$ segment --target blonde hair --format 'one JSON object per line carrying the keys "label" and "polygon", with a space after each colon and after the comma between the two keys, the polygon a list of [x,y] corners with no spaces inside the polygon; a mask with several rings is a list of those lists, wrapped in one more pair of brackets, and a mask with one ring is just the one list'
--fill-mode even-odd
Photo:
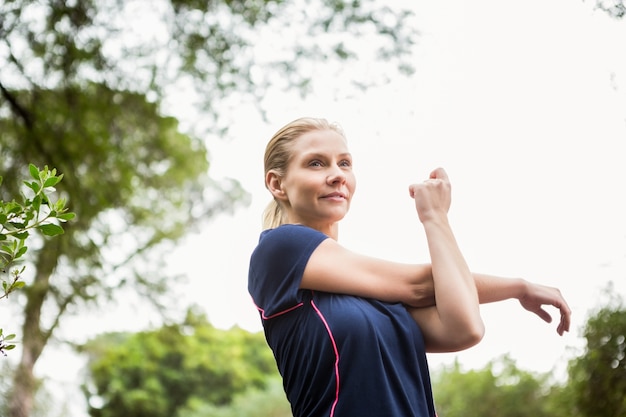
{"label": "blonde hair", "polygon": [[[344,132],[338,124],[334,123],[329,123],[326,119],[305,117],[297,119],[289,123],[276,132],[266,146],[264,160],[264,166],[265,178],[270,170],[274,170],[281,176],[285,176],[292,154],[291,143],[307,132],[319,130],[333,130],[345,137]],[[263,213],[263,229],[269,229],[278,227],[286,222],[286,218],[282,207],[274,198],[268,205]]]}

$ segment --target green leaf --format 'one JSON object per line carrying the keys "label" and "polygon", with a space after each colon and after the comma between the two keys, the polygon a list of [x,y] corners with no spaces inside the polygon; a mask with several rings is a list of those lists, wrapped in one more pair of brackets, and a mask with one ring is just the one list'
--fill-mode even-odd
{"label": "green leaf", "polygon": [[21,212],[24,211],[24,207],[23,207],[19,204],[13,201],[6,205],[6,212],[10,214],[16,214]]}
{"label": "green leaf", "polygon": [[39,195],[37,195],[33,198],[32,205],[32,206],[35,211],[39,211],[41,205],[42,199],[43,198]]}
{"label": "green leaf", "polygon": [[[29,232],[28,231],[24,231],[16,234],[15,235],[16,238],[21,240],[25,240],[28,238],[29,234]],[[0,240],[2,240],[1,237]]]}
{"label": "green leaf", "polygon": [[39,180],[40,178],[39,173],[39,169],[33,164],[29,164],[29,168],[30,174],[33,179]]}
{"label": "green leaf", "polygon": [[25,286],[25,282],[21,281],[18,281],[11,285],[11,290],[16,290],[24,287]]}
{"label": "green leaf", "polygon": [[37,227],[44,235],[49,236],[55,236],[64,233],[63,228],[57,225],[53,224],[45,224]]}
{"label": "green leaf", "polygon": [[4,350],[11,350],[15,348],[15,345],[8,345],[4,347]]}
{"label": "green leaf", "polygon": [[25,223],[29,223],[35,216],[35,212],[33,211],[28,211],[24,216],[24,221]]}
{"label": "green leaf", "polygon": [[46,180],[44,183],[44,188],[47,187],[52,187],[57,184],[60,180],[62,178],[54,176],[56,177],[51,177],[47,179]]}
{"label": "green leaf", "polygon": [[66,200],[60,197],[54,205],[54,208],[58,211],[63,211],[64,208],[66,203]]}
{"label": "green leaf", "polygon": [[39,184],[36,182],[34,182],[24,181],[24,184],[31,189],[36,193],[38,193],[40,189]]}
{"label": "green leaf", "polygon": [[12,221],[13,222],[8,222],[4,225],[7,230],[14,231],[18,231],[21,233],[22,230],[26,228],[26,227],[25,223]]}
{"label": "green leaf", "polygon": [[69,213],[60,214],[56,216],[56,218],[62,221],[66,221],[71,220],[75,218],[75,213],[71,212],[67,212]]}
{"label": "green leaf", "polygon": [[10,334],[5,337],[4,338],[5,341],[11,340],[15,339],[16,335],[14,334]]}
{"label": "green leaf", "polygon": [[25,254],[27,252],[28,248],[26,246],[22,246],[17,252],[15,256],[15,259],[19,258]]}

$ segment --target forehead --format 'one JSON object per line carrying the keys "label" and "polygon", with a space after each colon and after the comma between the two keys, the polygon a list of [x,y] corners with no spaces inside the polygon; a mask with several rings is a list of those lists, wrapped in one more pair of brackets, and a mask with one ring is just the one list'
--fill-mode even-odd
{"label": "forehead", "polygon": [[305,133],[296,139],[293,143],[292,152],[293,150],[293,157],[310,153],[348,153],[347,141],[346,141],[345,137],[336,131],[328,129],[329,130],[316,130]]}

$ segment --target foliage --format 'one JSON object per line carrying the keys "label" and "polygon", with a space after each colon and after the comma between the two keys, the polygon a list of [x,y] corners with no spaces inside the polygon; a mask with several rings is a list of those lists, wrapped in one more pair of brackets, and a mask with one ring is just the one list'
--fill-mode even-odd
{"label": "foliage", "polygon": [[450,367],[445,367],[433,374],[433,387],[436,407],[439,415],[449,417],[553,417],[561,416],[550,413],[550,401],[547,389],[548,385],[547,376],[535,374],[519,369],[511,358],[504,356],[487,364],[484,369],[463,372],[457,362]]}
{"label": "foliage", "polygon": [[624,0],[596,0],[596,8],[604,11],[610,16],[614,18],[619,19],[623,18],[626,14],[626,5],[624,4]]}
{"label": "foliage", "polygon": [[579,413],[585,417],[603,416],[608,417],[620,417],[626,415],[626,310],[622,299],[613,293],[609,286],[607,293],[612,294],[612,299],[604,306],[591,315],[587,322],[583,332],[586,343],[586,348],[584,353],[570,362],[569,377],[572,394]]}
{"label": "foliage", "polygon": [[268,378],[265,389],[254,388],[250,388],[240,394],[235,395],[232,403],[224,406],[218,406],[204,402],[200,402],[197,404],[192,404],[180,411],[176,417],[288,417],[292,416],[291,408],[286,398],[280,377],[279,376]]}
{"label": "foliage", "polygon": [[223,406],[231,403],[235,395],[253,388],[259,389],[264,387],[268,378],[277,374],[273,358],[261,332],[253,334],[237,328],[226,331],[217,329],[210,325],[204,316],[190,311],[184,323],[165,326],[159,329],[132,334],[105,334],[82,347],[90,356],[89,366],[90,382],[85,385],[85,393],[91,406],[89,412],[92,417],[112,417],[116,416],[137,417],[141,416],[164,417],[176,416],[182,409],[191,410],[206,405]]}
{"label": "foliage", "polygon": [[[0,200],[0,279],[3,291],[0,295],[0,299],[7,298],[11,292],[21,288],[26,284],[21,279],[25,266],[18,268],[17,264],[26,253],[28,249],[26,242],[32,231],[37,231],[46,236],[54,236],[64,233],[63,229],[59,224],[73,219],[76,215],[65,208],[66,200],[62,198],[52,201],[51,194],[55,191],[54,187],[62,180],[63,174],[57,175],[56,168],[51,170],[46,166],[41,170],[34,165],[29,164],[30,181],[24,181],[24,185],[28,188],[29,195],[22,194],[21,203],[13,199],[7,202]],[[7,355],[4,351],[14,349],[15,334],[5,335],[0,327],[0,353]],[[5,279],[4,274],[8,274],[9,278]],[[0,175],[0,186],[3,179]]]}
{"label": "foliage", "polygon": [[[29,104],[36,96],[36,90],[53,90],[84,86],[89,83],[103,85],[114,91],[130,91],[167,105],[168,114],[183,115],[192,109],[201,119],[200,124],[215,132],[226,129],[233,120],[221,99],[232,95],[249,97],[251,103],[262,103],[269,88],[295,89],[307,92],[318,73],[316,67],[327,68],[333,60],[354,60],[367,52],[382,65],[389,62],[397,71],[383,70],[382,74],[412,73],[411,50],[417,35],[409,12],[378,5],[375,1],[313,0],[198,1],[194,0],[120,0],[67,2],[59,0],[12,0],[0,5],[0,41],[5,46],[0,51],[0,89],[16,119],[26,124],[36,122],[30,113]],[[365,72],[351,71],[351,83],[361,87],[372,84],[377,75],[371,68]],[[17,91],[27,92],[18,98]]]}

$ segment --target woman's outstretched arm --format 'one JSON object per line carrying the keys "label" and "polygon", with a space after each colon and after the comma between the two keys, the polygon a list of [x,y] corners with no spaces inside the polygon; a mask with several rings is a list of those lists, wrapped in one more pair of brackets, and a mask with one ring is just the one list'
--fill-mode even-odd
{"label": "woman's outstretched arm", "polygon": [[508,299],[517,299],[525,309],[536,314],[541,318],[548,323],[552,323],[552,317],[544,307],[551,306],[557,309],[560,315],[560,319],[556,329],[559,335],[562,335],[570,330],[571,316],[571,310],[568,304],[559,289],[527,281],[523,279],[504,278],[492,275],[482,274],[473,274],[481,304],[491,303]]}

